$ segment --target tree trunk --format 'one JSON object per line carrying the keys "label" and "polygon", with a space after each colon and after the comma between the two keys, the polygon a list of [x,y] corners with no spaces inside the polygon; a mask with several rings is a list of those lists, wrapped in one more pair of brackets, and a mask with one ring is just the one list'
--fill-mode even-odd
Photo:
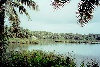
{"label": "tree trunk", "polygon": [[3,1],[4,0],[0,0],[0,65],[2,62],[2,56],[5,49],[4,48],[4,22],[5,14],[5,10],[3,5],[5,0]]}

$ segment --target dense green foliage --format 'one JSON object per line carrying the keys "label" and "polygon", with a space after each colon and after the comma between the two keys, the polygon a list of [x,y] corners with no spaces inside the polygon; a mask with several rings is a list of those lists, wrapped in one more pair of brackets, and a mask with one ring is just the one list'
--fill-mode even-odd
{"label": "dense green foliage", "polygon": [[31,51],[33,52],[25,51],[20,51],[22,52],[16,51],[12,51],[12,52],[5,54],[7,55],[3,57],[3,62],[2,66],[11,67],[49,67],[47,66],[52,67],[77,67],[75,66],[76,64],[75,65],[74,60],[72,60],[72,59],[68,57],[64,58],[64,57],[59,55],[55,55],[52,53],[50,53],[48,54],[41,51]]}
{"label": "dense green foliage", "polygon": [[43,31],[33,31],[32,34],[33,35],[39,39],[47,40],[48,38],[48,40],[51,39],[53,41],[58,42],[71,43],[100,43],[100,34],[87,34],[89,35],[83,34],[85,35],[80,34],[66,33],[54,33]]}
{"label": "dense green foliage", "polygon": [[5,29],[5,34],[8,39],[7,40],[8,43],[12,43],[21,44],[38,44],[38,40],[34,38],[32,38],[32,33],[31,35],[30,30],[26,29],[24,29],[21,27],[20,26],[17,33],[13,32],[12,27],[13,26],[8,27],[6,24]]}
{"label": "dense green foliage", "polygon": [[[61,55],[56,55],[53,53],[46,53],[41,51],[33,50],[32,52],[28,51],[15,51],[7,52],[2,58],[2,62],[1,66],[4,67],[77,67],[75,62],[74,59],[71,58],[66,56],[67,57],[65,57]],[[98,64],[99,63],[97,63],[93,61],[91,62],[86,63],[82,62],[79,67],[99,67]]]}
{"label": "dense green foliage", "polygon": [[100,34],[87,34],[89,35],[83,34],[85,35],[81,34],[79,34],[75,33],[77,34],[69,33],[55,33],[43,31],[31,31],[28,29],[24,29],[21,27],[19,28],[19,32],[17,34],[13,32],[12,33],[12,29],[11,31],[12,27],[5,26],[6,35],[10,38],[19,38],[24,39],[22,38],[26,39],[30,40],[28,39],[33,40],[31,39],[35,40],[34,39],[41,41],[45,40],[43,41],[48,40],[49,41],[50,40],[56,42],[72,43],[100,43]]}
{"label": "dense green foliage", "polygon": [[32,34],[37,37],[41,39],[65,39],[78,40],[100,40],[100,34],[89,34],[87,35],[83,34],[85,35],[79,34],[75,33],[77,34],[69,33],[54,33],[43,31],[33,31]]}
{"label": "dense green foliage", "polygon": [[5,31],[6,35],[10,38],[30,38],[32,35],[28,29],[24,29],[21,27],[18,28],[18,32],[16,33],[17,32],[13,32],[13,27],[12,26],[8,27],[6,24],[5,29]]}

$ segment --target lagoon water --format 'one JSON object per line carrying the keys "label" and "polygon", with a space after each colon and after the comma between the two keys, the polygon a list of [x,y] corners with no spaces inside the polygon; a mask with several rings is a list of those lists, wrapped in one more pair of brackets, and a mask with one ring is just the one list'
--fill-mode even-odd
{"label": "lagoon water", "polygon": [[88,62],[89,61],[90,63],[91,59],[92,59],[97,62],[98,62],[100,66],[100,44],[64,44],[60,43],[58,44],[48,44],[40,45],[42,44],[38,45],[31,44],[29,45],[17,45],[15,48],[15,50],[30,50],[28,51],[37,50],[41,50],[45,52],[54,52],[56,54],[60,54],[66,56],[70,56],[77,59],[74,61],[77,61],[78,64],[83,61]]}

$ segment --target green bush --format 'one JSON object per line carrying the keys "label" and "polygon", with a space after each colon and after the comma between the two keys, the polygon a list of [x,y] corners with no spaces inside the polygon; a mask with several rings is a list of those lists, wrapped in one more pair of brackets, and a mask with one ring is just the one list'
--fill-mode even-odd
{"label": "green bush", "polygon": [[41,51],[37,51],[35,50],[31,52],[27,51],[19,51],[21,52],[17,51],[14,51],[7,53],[6,54],[3,58],[3,61],[2,66],[5,67],[3,66],[10,67],[49,67],[47,66],[52,67],[77,67],[74,65],[76,65],[72,59],[68,57],[65,58],[61,56],[55,55],[52,53],[50,53],[48,54]]}
{"label": "green bush", "polygon": [[[3,56],[2,61],[1,67],[76,67],[76,62],[75,64],[74,60],[69,57],[64,57],[60,55],[56,55],[53,53],[46,53],[41,51],[33,50],[34,51],[29,52],[31,51],[12,51],[7,53]],[[89,67],[99,67],[97,62],[93,62],[95,61],[91,62],[92,63],[89,62],[85,64],[84,63],[83,61],[80,65],[80,67],[86,67],[84,66]]]}

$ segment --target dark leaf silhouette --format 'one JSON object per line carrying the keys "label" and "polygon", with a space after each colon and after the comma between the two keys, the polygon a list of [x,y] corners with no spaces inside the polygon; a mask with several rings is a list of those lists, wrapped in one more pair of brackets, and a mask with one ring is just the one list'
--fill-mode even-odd
{"label": "dark leaf silhouette", "polygon": [[81,25],[82,26],[83,26],[90,21],[93,17],[94,10],[98,5],[99,7],[99,0],[81,0],[79,4],[78,5],[78,13],[77,11],[78,17],[77,15],[78,21]]}
{"label": "dark leaf silhouette", "polygon": [[54,0],[51,5],[55,8],[53,9],[57,9],[64,6],[65,4],[70,2],[70,0]]}

